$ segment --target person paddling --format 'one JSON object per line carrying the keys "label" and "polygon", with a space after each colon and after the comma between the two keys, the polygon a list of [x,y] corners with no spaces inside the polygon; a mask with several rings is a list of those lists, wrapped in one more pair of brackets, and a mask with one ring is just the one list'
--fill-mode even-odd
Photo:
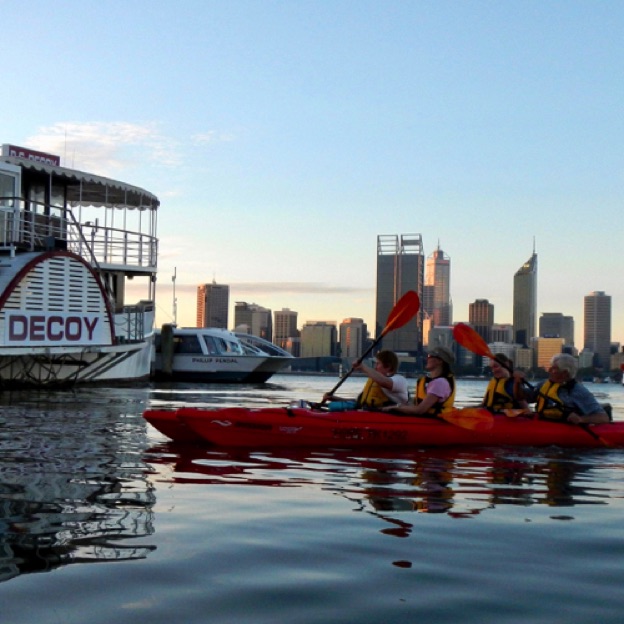
{"label": "person paddling", "polygon": [[[561,353],[552,357],[548,372],[549,376],[547,380],[532,390],[524,389],[527,401],[536,403],[535,409],[540,419],[557,422],[565,422],[573,424],[595,424],[606,423],[610,421],[608,414],[588,389],[575,379],[578,368],[576,358],[569,354]],[[524,376],[520,371],[513,374],[522,380]]]}
{"label": "person paddling", "polygon": [[501,412],[507,409],[528,409],[528,404],[524,398],[522,390],[522,380],[518,377],[513,377],[513,361],[505,355],[501,353],[496,353],[489,363],[492,373],[492,377],[487,388],[481,405],[494,413]]}
{"label": "person paddling", "polygon": [[427,375],[419,379],[416,386],[416,394],[414,403],[400,403],[383,409],[385,410],[408,415],[422,415],[435,417],[442,413],[453,409],[455,394],[455,380],[451,369],[454,359],[452,352],[447,348],[439,346],[429,351],[425,365]]}
{"label": "person paddling", "polygon": [[353,364],[353,370],[366,374],[368,379],[362,392],[356,400],[341,398],[327,392],[323,397],[323,403],[329,401],[329,411],[343,411],[347,409],[356,409],[360,408],[379,409],[386,405],[408,402],[408,393],[407,380],[397,372],[399,364],[398,358],[394,352],[387,350],[383,350],[376,353],[375,367],[372,368],[358,361]]}

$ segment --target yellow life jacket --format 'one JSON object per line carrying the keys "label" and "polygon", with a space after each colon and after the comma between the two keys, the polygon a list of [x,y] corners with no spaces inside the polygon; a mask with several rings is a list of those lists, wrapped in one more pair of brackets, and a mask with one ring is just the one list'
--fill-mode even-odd
{"label": "yellow life jacket", "polygon": [[484,396],[483,406],[494,412],[499,412],[505,409],[511,409],[518,406],[513,396],[513,390],[509,390],[508,386],[514,383],[511,378],[502,378],[498,379],[493,377],[490,380]]}
{"label": "yellow life jacket", "polygon": [[382,387],[375,381],[369,378],[366,383],[362,392],[359,396],[357,402],[357,407],[378,408],[392,404],[392,402],[384,392]]}
{"label": "yellow life jacket", "polygon": [[569,411],[565,406],[559,395],[562,384],[552,382],[548,380],[539,388],[535,409],[540,418],[548,420],[563,420]]}
{"label": "yellow life jacket", "polygon": [[[455,394],[455,382],[453,374],[444,377],[449,383],[451,390],[449,397],[442,403],[438,402],[428,410],[425,414],[430,415],[437,415],[443,412],[447,412],[453,409]],[[419,379],[416,386],[416,392],[415,403],[418,404],[424,400],[427,394],[427,385],[432,381],[432,378],[426,376]]]}

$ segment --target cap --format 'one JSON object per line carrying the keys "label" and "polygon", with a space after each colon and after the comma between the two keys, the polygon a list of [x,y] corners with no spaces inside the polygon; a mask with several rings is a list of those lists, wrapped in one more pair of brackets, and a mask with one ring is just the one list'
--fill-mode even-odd
{"label": "cap", "polygon": [[428,351],[428,355],[440,358],[443,361],[449,365],[453,364],[455,360],[453,353],[448,349],[442,346],[438,346]]}

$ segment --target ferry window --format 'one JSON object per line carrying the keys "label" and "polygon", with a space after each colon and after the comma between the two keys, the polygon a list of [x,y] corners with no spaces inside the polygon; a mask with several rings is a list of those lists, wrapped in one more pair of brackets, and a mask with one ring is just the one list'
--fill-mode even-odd
{"label": "ferry window", "polygon": [[202,354],[202,352],[199,341],[197,336],[180,336],[175,338],[174,352],[177,353],[198,354]]}
{"label": "ferry window", "polygon": [[207,353],[212,355],[218,353],[218,350],[213,337],[209,336],[204,336],[204,341],[206,345],[207,351]]}

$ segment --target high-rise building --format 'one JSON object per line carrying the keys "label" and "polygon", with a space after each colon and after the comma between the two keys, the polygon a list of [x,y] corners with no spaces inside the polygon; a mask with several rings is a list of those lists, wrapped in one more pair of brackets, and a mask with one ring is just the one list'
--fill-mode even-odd
{"label": "high-rise building", "polygon": [[308,321],[303,326],[301,332],[301,357],[323,357],[336,355],[337,337],[337,330],[335,322],[327,321]]}
{"label": "high-rise building", "polygon": [[[375,337],[379,336],[386,325],[389,315],[401,296],[410,290],[416,291],[422,302],[424,279],[424,257],[421,234],[403,234],[401,235],[378,235],[377,240],[377,274],[376,297],[376,326]],[[422,343],[422,307],[415,319],[400,328],[390,332],[383,338],[383,348],[414,355],[420,350]]]}
{"label": "high-rise building", "polygon": [[538,337],[533,340],[533,344],[536,360],[536,367],[548,370],[552,357],[562,352],[565,341],[564,337]]}
{"label": "high-rise building", "polygon": [[492,339],[492,330],[494,323],[494,305],[490,303],[487,299],[478,299],[469,305],[469,323],[482,338],[489,343]]}
{"label": "high-rise building", "polygon": [[450,294],[450,258],[442,250],[438,243],[438,248],[428,257],[426,262],[425,283],[425,291],[432,288],[432,294],[431,301],[427,301],[428,297],[424,297],[424,309],[432,318],[434,326],[450,326],[452,323],[452,306]]}
{"label": "high-rise building", "polygon": [[196,327],[213,327],[227,329],[228,323],[229,293],[229,285],[221,285],[214,282],[211,284],[203,284],[198,286],[197,293],[197,314]]}
{"label": "high-rise building", "polygon": [[514,275],[513,290],[513,326],[515,343],[528,347],[532,338],[536,337],[537,305],[537,255],[534,250],[532,255],[518,270]]}
{"label": "high-rise building", "polygon": [[297,321],[298,313],[287,308],[284,308],[280,311],[274,311],[274,335],[273,342],[278,346],[288,351],[290,346],[299,343],[293,340],[299,337],[299,332],[297,328]]}
{"label": "high-rise building", "polygon": [[356,359],[360,357],[364,351],[366,340],[367,342],[367,326],[361,318],[348,318],[343,320],[339,327],[339,333],[341,357],[346,358]]}
{"label": "high-rise building", "polygon": [[584,348],[594,352],[594,365],[599,367],[608,368],[610,364],[611,326],[611,297],[602,291],[595,291],[584,297]]}
{"label": "high-rise building", "polygon": [[234,324],[236,331],[242,331],[272,341],[272,315],[271,310],[258,305],[254,303],[250,304],[246,302],[236,302],[234,312]]}
{"label": "high-rise building", "polygon": [[494,343],[498,342],[499,343],[513,344],[513,327],[511,324],[507,323],[502,324],[494,323],[491,329],[491,342]]}
{"label": "high-rise building", "polygon": [[540,316],[539,323],[539,337],[564,338],[566,346],[574,346],[574,319],[570,316],[565,316],[561,313],[544,313]]}

